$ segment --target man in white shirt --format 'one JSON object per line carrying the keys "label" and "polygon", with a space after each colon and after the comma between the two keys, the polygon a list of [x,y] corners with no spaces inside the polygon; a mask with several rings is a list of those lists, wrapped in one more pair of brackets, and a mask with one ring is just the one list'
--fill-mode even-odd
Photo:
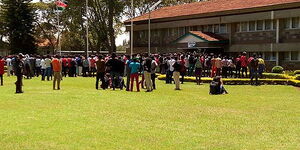
{"label": "man in white shirt", "polygon": [[52,62],[50,58],[50,56],[48,56],[45,60],[45,64],[46,68],[44,76],[47,76],[47,81],[51,80],[50,79],[51,73],[51,62]]}
{"label": "man in white shirt", "polygon": [[12,59],[9,57],[8,56],[6,60],[7,70],[7,75],[8,77],[11,76],[12,66],[12,62],[11,64]]}
{"label": "man in white shirt", "polygon": [[41,60],[41,69],[42,81],[46,80],[45,79],[45,74],[46,66],[44,56]]}
{"label": "man in white shirt", "polygon": [[168,60],[167,63],[168,68],[167,75],[166,83],[169,84],[171,84],[173,79],[172,75],[173,76],[174,69],[173,65],[174,65],[176,61],[175,61],[174,57],[170,57],[172,58]]}

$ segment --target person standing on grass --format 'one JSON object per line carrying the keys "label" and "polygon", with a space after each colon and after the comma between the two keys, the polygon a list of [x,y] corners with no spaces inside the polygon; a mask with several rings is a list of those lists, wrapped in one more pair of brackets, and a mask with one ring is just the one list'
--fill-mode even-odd
{"label": "person standing on grass", "polygon": [[258,80],[258,70],[259,64],[258,66],[259,61],[256,55],[257,54],[253,54],[253,59],[251,59],[250,63],[249,67],[250,65],[251,77],[251,85],[254,85],[253,80],[255,77],[255,85],[257,86],[259,85]]}
{"label": "person standing on grass", "polygon": [[196,64],[195,62],[195,74],[197,86],[198,85],[202,84],[201,83],[202,72],[203,66],[199,57],[197,56],[195,60]]}
{"label": "person standing on grass", "polygon": [[105,72],[106,66],[105,62],[103,58],[103,56],[98,56],[98,60],[96,62],[97,75],[96,76],[96,88],[98,91],[99,87],[99,80],[101,80],[101,88],[104,89],[106,88],[103,85],[105,81],[104,82]]}
{"label": "person standing on grass", "polygon": [[215,65],[217,70],[216,71],[216,75],[219,76],[221,75],[222,66],[222,62],[220,61],[222,61],[221,56],[220,54],[215,60]]}
{"label": "person standing on grass", "polygon": [[114,91],[116,87],[117,87],[116,82],[119,81],[119,77],[121,76],[120,71],[121,73],[120,68],[120,64],[122,64],[122,63],[118,58],[117,60],[117,55],[114,53],[113,53],[110,60],[107,61],[106,66],[110,68],[110,74],[112,81],[112,87]]}
{"label": "person standing on grass", "polygon": [[134,81],[135,79],[136,81],[137,92],[140,92],[139,83],[139,71],[141,66],[136,57],[135,59],[134,57],[133,62],[131,62],[129,66],[131,71],[130,74],[131,85],[130,90],[133,91],[133,87]]}
{"label": "person standing on grass", "polygon": [[247,70],[248,72],[247,67],[248,66],[247,53],[245,52],[243,52],[241,58],[240,56],[241,66],[242,71],[241,74],[242,79],[243,77],[247,77],[248,75]]}
{"label": "person standing on grass", "polygon": [[50,81],[51,71],[51,56],[50,58],[49,54],[45,60],[45,64],[46,68],[44,74],[45,78],[47,75],[47,81]]}
{"label": "person standing on grass", "polygon": [[51,64],[52,62],[53,76],[54,74],[53,85],[53,90],[56,90],[56,82],[57,84],[57,90],[60,90],[60,85],[62,74],[61,76],[62,70],[62,62],[60,60],[59,56],[55,56],[52,61]]}
{"label": "person standing on grass", "polygon": [[180,62],[178,62],[178,58],[176,56],[174,60],[175,61],[172,67],[174,68],[173,77],[174,77],[175,87],[176,87],[175,90],[180,90],[180,78],[179,80],[180,76],[181,66]]}
{"label": "person standing on grass", "polygon": [[35,73],[37,74],[35,74],[38,78],[40,74],[41,76],[41,60],[40,56],[37,56],[35,63]]}
{"label": "person standing on grass", "polygon": [[185,57],[186,56],[182,55],[180,61],[181,66],[182,66],[180,73],[181,77],[181,84],[185,83],[184,82],[184,76],[185,78],[187,67],[186,69],[185,63],[186,65]]}
{"label": "person standing on grass", "polygon": [[8,56],[6,60],[7,71],[7,75],[8,77],[11,76],[11,73],[13,69],[12,70],[13,65],[12,67],[12,61],[11,56]]}
{"label": "person standing on grass", "polygon": [[260,55],[258,59],[258,65],[259,65],[258,69],[259,77],[262,78],[263,76],[263,74],[265,70],[265,62],[261,55]]}
{"label": "person standing on grass", "polygon": [[3,86],[3,82],[4,68],[5,60],[1,57],[3,56],[0,56],[0,85]]}
{"label": "person standing on grass", "polygon": [[241,55],[239,55],[235,60],[235,69],[236,73],[235,76],[236,78],[240,78],[241,76],[241,59],[240,61]]}
{"label": "person standing on grass", "polygon": [[16,94],[24,93],[23,92],[22,88],[23,84],[23,75],[24,69],[23,54],[19,54],[19,56],[15,58],[15,62],[14,66],[15,64],[14,68],[15,74],[17,77],[17,81],[15,82],[16,88]]}
{"label": "person standing on grass", "polygon": [[151,59],[152,57],[151,70],[151,76],[152,86],[154,90],[156,89],[156,85],[155,81],[156,77],[156,70],[158,66],[158,63],[157,62],[159,61],[155,60],[155,59],[152,55]]}
{"label": "person standing on grass", "polygon": [[126,59],[127,59],[125,63],[125,67],[126,75],[127,79],[126,77],[126,91],[130,91],[130,78],[131,70],[129,66],[132,61],[133,60],[131,60],[129,55],[126,55]]}
{"label": "person standing on grass", "polygon": [[144,77],[145,79],[147,92],[151,92],[153,90],[151,78],[152,61],[153,60],[149,57],[147,57],[144,62],[143,67],[144,65]]}

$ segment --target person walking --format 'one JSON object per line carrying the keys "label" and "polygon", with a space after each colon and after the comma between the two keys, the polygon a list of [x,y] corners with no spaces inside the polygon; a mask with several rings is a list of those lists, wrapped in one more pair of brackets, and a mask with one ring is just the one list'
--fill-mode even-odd
{"label": "person walking", "polygon": [[242,77],[247,77],[248,75],[247,70],[248,72],[247,65],[248,67],[247,53],[245,52],[243,52],[241,58],[240,57],[241,65],[241,77],[244,78]]}
{"label": "person walking", "polygon": [[135,59],[134,57],[133,62],[131,62],[129,66],[131,71],[130,74],[131,85],[130,90],[133,91],[133,87],[134,81],[135,79],[136,81],[137,92],[140,92],[139,83],[139,73],[140,67],[141,67],[139,62],[138,61],[136,57]]}
{"label": "person walking", "polygon": [[98,60],[96,62],[97,75],[96,76],[96,88],[98,91],[99,87],[99,80],[101,80],[101,88],[105,90],[107,88],[104,86],[103,85],[105,81],[104,82],[105,73],[106,65],[104,60],[102,56],[98,56]]}
{"label": "person walking", "polygon": [[181,84],[185,83],[184,82],[184,78],[186,74],[187,69],[185,65],[186,64],[185,57],[186,56],[181,56],[180,63],[182,67],[180,72],[181,78]]}
{"label": "person walking", "polygon": [[178,62],[178,58],[176,56],[174,60],[175,62],[172,67],[174,68],[173,76],[174,78],[175,86],[175,90],[180,90],[180,78],[179,80],[180,76],[181,66],[180,62]]}
{"label": "person walking", "polygon": [[14,68],[15,70],[15,74],[17,77],[17,81],[15,82],[16,88],[16,94],[24,93],[23,92],[22,88],[23,84],[23,77],[24,67],[24,63],[22,59],[23,59],[23,54],[18,54],[20,55],[16,58],[15,59],[15,64]]}
{"label": "person walking", "polygon": [[154,57],[150,57],[152,58],[151,69],[151,76],[152,86],[155,91],[156,87],[156,81],[155,83],[156,75],[156,70],[158,66],[158,64],[156,60],[155,61]]}
{"label": "person walking", "polygon": [[261,55],[260,55],[258,59],[258,68],[259,78],[262,78],[263,76],[263,74],[265,70],[265,62]]}
{"label": "person walking", "polygon": [[3,86],[3,82],[4,68],[5,60],[1,57],[3,56],[0,56],[0,85]]}
{"label": "person walking", "polygon": [[56,90],[56,82],[57,84],[57,90],[60,90],[60,84],[62,76],[62,62],[58,59],[60,59],[59,56],[55,56],[52,61],[51,64],[52,62],[53,76],[54,74],[53,85],[53,90]]}

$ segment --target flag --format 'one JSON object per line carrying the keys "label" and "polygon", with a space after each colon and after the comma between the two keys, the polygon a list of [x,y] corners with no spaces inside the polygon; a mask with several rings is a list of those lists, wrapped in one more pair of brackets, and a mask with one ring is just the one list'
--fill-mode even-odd
{"label": "flag", "polygon": [[58,8],[58,10],[65,10],[68,5],[64,2],[60,1],[62,0],[58,0],[55,2]]}

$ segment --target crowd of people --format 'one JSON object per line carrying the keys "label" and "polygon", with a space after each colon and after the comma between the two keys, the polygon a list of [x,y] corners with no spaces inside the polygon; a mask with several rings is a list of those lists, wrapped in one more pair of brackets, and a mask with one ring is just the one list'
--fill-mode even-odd
{"label": "crowd of people", "polygon": [[[222,55],[195,53],[181,53],[159,54],[150,55],[146,54],[138,54],[131,57],[128,55],[121,55],[117,56],[116,54],[106,55],[92,55],[88,57],[79,55],[73,56],[54,56],[24,55],[20,54],[15,56],[0,57],[0,71],[1,85],[3,85],[4,64],[6,66],[7,76],[16,75],[17,77],[16,88],[16,93],[22,93],[22,79],[24,78],[29,79],[41,76],[41,81],[48,81],[53,80],[53,89],[60,90],[60,83],[63,77],[75,77],[79,76],[88,77],[96,77],[96,89],[99,89],[99,81],[101,81],[100,88],[105,89],[111,88],[114,90],[117,88],[121,89],[126,88],[127,91],[133,91],[135,81],[136,90],[140,92],[140,86],[148,92],[155,90],[156,86],[155,82],[157,73],[164,74],[166,75],[166,84],[175,84],[175,90],[180,90],[180,84],[183,84],[185,76],[195,76],[197,85],[201,85],[201,77],[213,77],[215,82],[221,83],[222,78],[242,78],[251,77],[251,84],[258,85],[258,78],[261,77],[265,69],[265,64],[263,59],[255,54],[248,58],[246,52],[245,52],[235,58]],[[250,72],[248,77],[248,71]],[[125,82],[125,77],[127,77]]]}

